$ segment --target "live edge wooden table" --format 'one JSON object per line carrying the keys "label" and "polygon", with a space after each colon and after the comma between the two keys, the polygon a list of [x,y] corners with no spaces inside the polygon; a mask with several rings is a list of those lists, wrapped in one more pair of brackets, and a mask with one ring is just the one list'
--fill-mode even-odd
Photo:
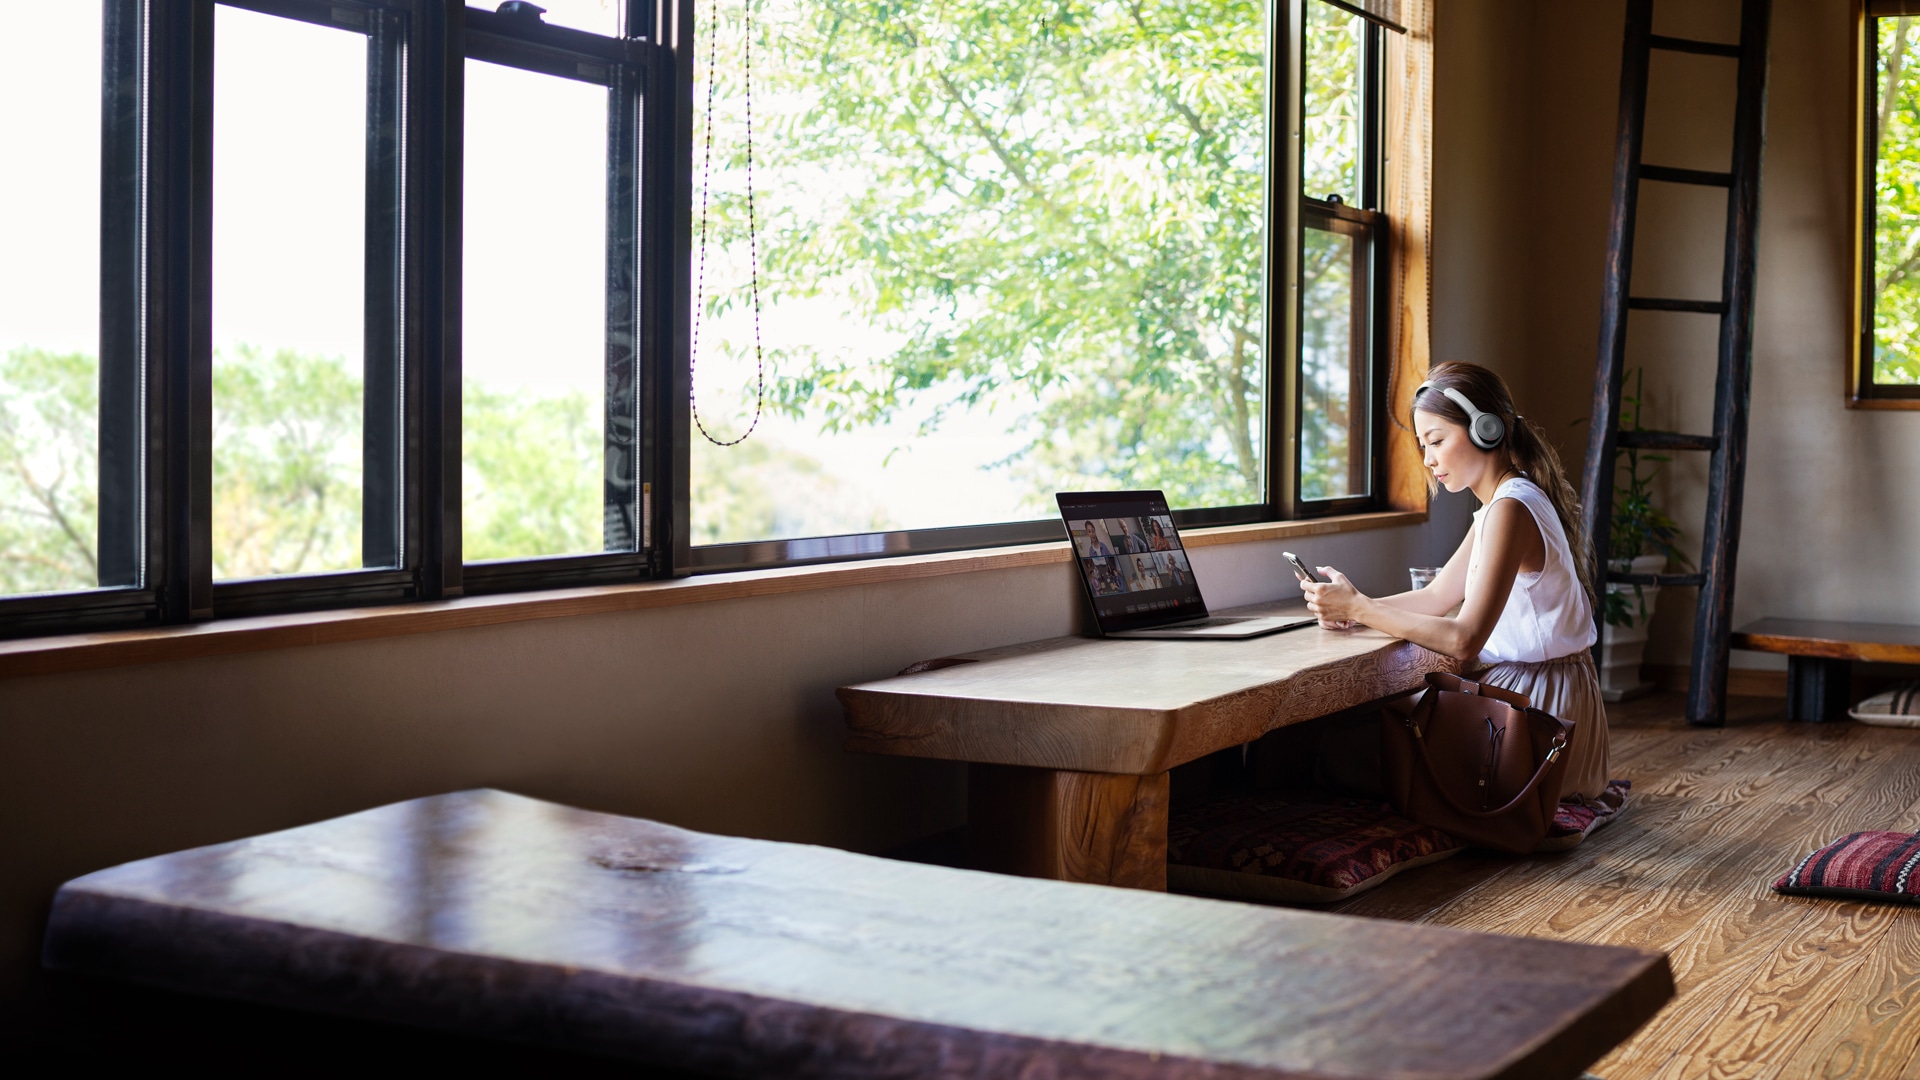
{"label": "live edge wooden table", "polygon": [[1666,958],[1639,950],[1494,935],[954,870],[795,844],[720,837],[482,789],[412,800],[298,828],[125,864],[64,884],[53,902],[43,958],[53,969],[187,992],[564,1047],[710,1073],[745,1076],[1309,1080],[1475,1080],[1573,1077],[1653,1015],[1673,992]]}
{"label": "live edge wooden table", "polygon": [[[1455,661],[1370,628],[1340,631],[1313,626],[1241,641],[1057,638],[956,655],[934,670],[843,687],[849,750],[970,762],[968,827],[976,868],[1035,877],[1165,890],[1169,769],[1224,748],[1245,743],[1279,727],[1325,715],[1415,688],[1429,671],[1457,669]],[[1301,601],[1236,609],[1233,614],[1305,613]]]}

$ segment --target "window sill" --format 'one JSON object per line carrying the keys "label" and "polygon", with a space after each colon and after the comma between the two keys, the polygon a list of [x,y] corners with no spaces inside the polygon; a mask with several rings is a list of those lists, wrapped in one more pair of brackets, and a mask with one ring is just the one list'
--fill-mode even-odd
{"label": "window sill", "polygon": [[[714,574],[663,581],[535,592],[497,594],[443,601],[229,619],[193,625],[0,641],[0,678],[23,677],[461,629],[523,621],[612,613],[1066,562],[1071,552],[1065,541],[1009,547]],[[1181,534],[1189,548],[1279,540],[1418,524],[1428,520],[1425,511],[1389,511],[1306,520],[1201,528]]]}
{"label": "window sill", "polygon": [[1846,402],[1848,409],[1867,410],[1920,410],[1920,397],[1891,397],[1850,395]]}

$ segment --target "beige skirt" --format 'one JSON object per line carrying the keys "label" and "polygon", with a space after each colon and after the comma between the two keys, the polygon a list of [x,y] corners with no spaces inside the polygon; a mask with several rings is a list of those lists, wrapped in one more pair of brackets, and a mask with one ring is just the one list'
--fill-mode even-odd
{"label": "beige skirt", "polygon": [[1525,695],[1534,707],[1574,724],[1568,752],[1569,757],[1560,798],[1598,799],[1609,781],[1609,742],[1607,718],[1590,651],[1582,650],[1571,655],[1539,663],[1513,661],[1496,663],[1478,676],[1481,682]]}

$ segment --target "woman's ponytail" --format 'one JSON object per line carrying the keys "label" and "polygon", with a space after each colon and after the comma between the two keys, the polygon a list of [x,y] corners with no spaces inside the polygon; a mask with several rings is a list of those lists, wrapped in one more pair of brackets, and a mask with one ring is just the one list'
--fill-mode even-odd
{"label": "woman's ponytail", "polygon": [[1584,523],[1579,494],[1570,482],[1557,452],[1538,426],[1524,417],[1516,415],[1510,427],[1508,446],[1514,465],[1546,492],[1554,506],[1568,542],[1576,573],[1591,603],[1598,603],[1593,591],[1592,544]]}

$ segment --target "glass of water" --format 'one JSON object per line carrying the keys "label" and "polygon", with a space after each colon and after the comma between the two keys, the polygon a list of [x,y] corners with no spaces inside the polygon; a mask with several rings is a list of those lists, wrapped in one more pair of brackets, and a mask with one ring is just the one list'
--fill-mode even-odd
{"label": "glass of water", "polygon": [[1418,590],[1423,589],[1433,581],[1441,571],[1441,567],[1411,567],[1409,571],[1412,590]]}

